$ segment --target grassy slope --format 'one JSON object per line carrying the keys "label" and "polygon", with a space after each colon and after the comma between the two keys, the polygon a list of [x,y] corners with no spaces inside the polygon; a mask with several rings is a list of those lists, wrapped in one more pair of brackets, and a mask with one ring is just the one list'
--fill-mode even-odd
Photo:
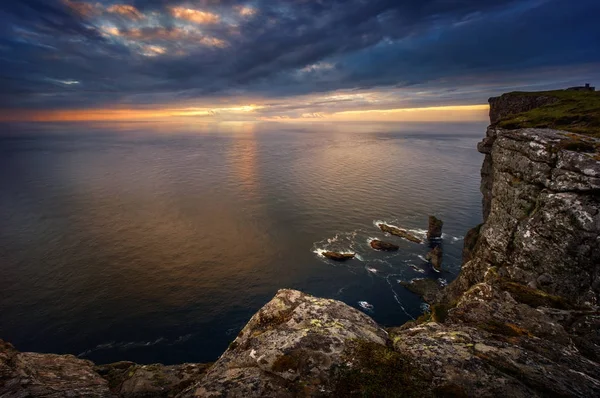
{"label": "grassy slope", "polygon": [[497,123],[500,127],[512,129],[517,128],[525,128],[529,127],[538,128],[550,128],[578,133],[600,138],[600,92],[585,92],[558,90],[557,91],[537,92],[514,92],[505,94],[509,96],[552,96],[561,100],[557,103],[534,109],[530,111],[511,116]]}

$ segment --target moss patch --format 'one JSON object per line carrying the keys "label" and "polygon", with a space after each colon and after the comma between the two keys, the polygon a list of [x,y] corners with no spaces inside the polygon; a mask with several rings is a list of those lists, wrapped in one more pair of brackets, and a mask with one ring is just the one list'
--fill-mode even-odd
{"label": "moss patch", "polygon": [[562,297],[551,295],[540,290],[528,287],[515,282],[503,280],[499,283],[500,288],[510,293],[515,300],[521,303],[526,304],[532,307],[541,307],[539,306],[563,309],[570,309],[571,307],[567,301]]}
{"label": "moss patch", "polygon": [[490,333],[494,334],[498,334],[510,337],[531,336],[533,335],[529,331],[514,324],[510,323],[506,323],[491,319],[483,323],[478,324],[477,327]]}
{"label": "moss patch", "polygon": [[555,103],[536,108],[529,111],[509,116],[496,124],[500,127],[509,129],[524,128],[552,128],[596,137],[600,137],[600,93],[594,92],[586,92],[559,90],[556,91],[538,92],[527,93],[523,92],[514,92],[505,95],[510,96],[546,96],[556,98],[560,100]]}
{"label": "moss patch", "polygon": [[423,397],[432,396],[430,388],[432,376],[426,373],[416,366],[413,359],[381,345],[374,343],[359,340],[351,343],[345,354],[345,362],[353,364],[349,366],[345,366],[335,369],[335,384],[331,395],[342,397]]}

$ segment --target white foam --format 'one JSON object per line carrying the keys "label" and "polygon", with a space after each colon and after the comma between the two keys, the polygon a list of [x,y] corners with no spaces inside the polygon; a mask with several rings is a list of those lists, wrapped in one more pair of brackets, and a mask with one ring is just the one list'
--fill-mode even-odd
{"label": "white foam", "polygon": [[84,351],[78,354],[77,357],[85,357],[94,352],[113,349],[126,350],[134,348],[148,347],[160,344],[170,345],[174,345],[181,344],[189,340],[192,336],[192,334],[187,334],[179,337],[173,340],[169,340],[163,337],[159,337],[158,339],[149,341],[125,342],[117,342],[113,341],[105,343],[100,344],[93,348]]}
{"label": "white foam", "polygon": [[408,263],[409,267],[410,267],[417,272],[421,273],[425,273],[425,270],[411,263]]}
{"label": "white foam", "polygon": [[386,221],[378,220],[374,220],[373,223],[374,226],[380,229],[379,224],[383,224],[387,226],[395,228],[402,229],[401,227],[394,225]]}
{"label": "white foam", "polygon": [[416,256],[423,261],[426,262],[428,262],[424,256],[420,255]]}
{"label": "white foam", "polygon": [[445,279],[442,278],[438,279],[438,282],[441,287],[444,287],[448,285],[448,281]]}
{"label": "white foam", "polygon": [[370,267],[366,267],[366,270],[369,272],[376,274],[378,271],[377,269]]}
{"label": "white foam", "polygon": [[372,311],[374,310],[374,306],[366,301],[358,301],[358,305],[362,308],[367,311]]}

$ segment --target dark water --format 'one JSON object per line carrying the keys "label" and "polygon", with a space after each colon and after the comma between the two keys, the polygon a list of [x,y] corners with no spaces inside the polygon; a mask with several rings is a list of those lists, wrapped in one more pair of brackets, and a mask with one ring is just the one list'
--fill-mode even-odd
{"label": "dark water", "polygon": [[[279,288],[287,287],[343,301],[359,309],[359,300],[373,304],[372,316],[383,325],[398,325],[421,313],[421,301],[397,282],[425,276],[452,281],[459,269],[463,234],[480,221],[479,171],[482,159],[474,147],[484,133],[484,124],[322,125],[315,126],[269,125],[186,126],[139,124],[112,125],[70,124],[3,126],[0,138],[0,336],[24,350],[78,354],[99,362],[122,360],[169,363],[214,361],[256,310],[272,297]],[[378,254],[368,247],[368,238],[383,236],[373,224],[377,219],[417,231],[425,229],[429,213],[444,219],[445,270],[438,275],[422,259],[428,248],[391,237],[386,239],[402,245],[397,254]],[[337,265],[316,255],[319,249],[353,250],[361,258]]]}

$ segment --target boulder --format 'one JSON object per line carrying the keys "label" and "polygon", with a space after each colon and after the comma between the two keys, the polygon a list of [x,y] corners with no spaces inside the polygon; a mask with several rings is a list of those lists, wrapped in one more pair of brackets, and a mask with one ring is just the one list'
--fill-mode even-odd
{"label": "boulder", "polygon": [[198,385],[182,393],[182,397],[228,396],[233,397],[263,397],[336,396],[335,373],[341,366],[353,368],[357,366],[356,360],[350,360],[355,343],[373,350],[387,350],[386,345],[390,344],[386,332],[369,317],[361,312],[339,301],[314,297],[294,290],[283,289],[278,291],[275,297],[254,315],[225,352],[208,372]]}
{"label": "boulder", "polygon": [[442,268],[442,262],[443,252],[441,246],[435,246],[426,256],[426,260],[430,262],[435,270],[438,272],[440,272]]}
{"label": "boulder", "polygon": [[91,361],[79,359],[72,355],[64,355],[33,353],[23,353],[18,351],[9,343],[0,340],[0,397],[49,397],[53,398],[80,397],[94,398],[115,397],[109,389],[108,382],[99,375],[94,369],[94,365]]}
{"label": "boulder", "polygon": [[442,233],[443,221],[439,219],[434,216],[429,216],[428,225],[427,239],[431,240],[432,239],[438,239],[442,237]]}
{"label": "boulder", "polygon": [[356,254],[352,253],[345,253],[328,251],[327,252],[323,252],[322,255],[327,258],[336,261],[346,261],[354,258]]}
{"label": "boulder", "polygon": [[373,249],[383,251],[397,251],[399,248],[399,246],[391,243],[378,240],[371,240],[370,245]]}
{"label": "boulder", "polygon": [[388,233],[392,235],[397,236],[415,243],[423,243],[422,239],[419,238],[405,230],[400,229],[396,227],[390,226],[386,224],[381,223],[377,225],[382,231]]}
{"label": "boulder", "polygon": [[166,366],[161,364],[141,365],[126,361],[96,366],[95,370],[103,377],[108,380],[111,391],[120,398],[166,398],[173,397],[200,380],[211,364],[186,363],[177,365]]}

